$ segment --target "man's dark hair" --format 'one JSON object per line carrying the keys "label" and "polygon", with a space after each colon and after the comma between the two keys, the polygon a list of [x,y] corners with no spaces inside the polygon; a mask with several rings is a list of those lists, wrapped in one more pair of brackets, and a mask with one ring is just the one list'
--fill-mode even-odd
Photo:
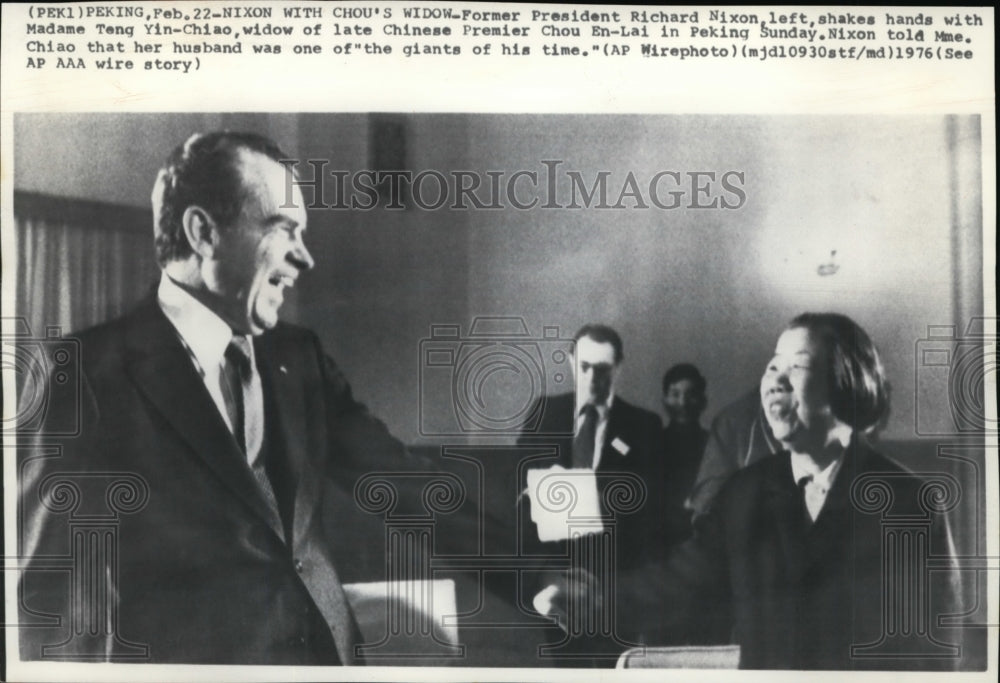
{"label": "man's dark hair", "polygon": [[574,337],[574,342],[578,342],[582,338],[586,336],[598,343],[610,343],[614,350],[615,365],[619,364],[623,359],[623,344],[620,336],[614,329],[608,326],[600,324],[586,324],[578,330]]}
{"label": "man's dark hair", "polygon": [[249,194],[239,167],[239,157],[242,150],[260,153],[279,163],[288,158],[274,142],[258,134],[242,132],[218,131],[205,134],[197,133],[173,150],[157,177],[153,191],[154,227],[156,258],[161,267],[170,261],[187,258],[193,253],[182,226],[183,214],[189,206],[199,206],[207,212],[221,229],[229,228],[238,217]]}
{"label": "man's dark hair", "polygon": [[688,380],[692,382],[696,391],[704,397],[707,389],[707,382],[700,372],[697,367],[690,363],[680,363],[673,366],[667,370],[663,377],[662,384],[662,391],[665,395],[671,385],[683,380]]}
{"label": "man's dark hair", "polygon": [[830,403],[834,416],[862,432],[870,431],[881,425],[888,413],[890,404],[889,395],[889,386],[878,351],[867,333],[849,317],[836,313],[804,313],[794,318],[788,325],[787,329],[803,328],[825,345],[829,353],[830,365],[828,369],[831,390]]}

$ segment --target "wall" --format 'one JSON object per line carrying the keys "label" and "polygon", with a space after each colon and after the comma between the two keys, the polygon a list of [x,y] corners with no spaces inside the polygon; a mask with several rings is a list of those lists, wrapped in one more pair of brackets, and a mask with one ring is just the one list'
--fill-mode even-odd
{"label": "wall", "polygon": [[[899,439],[914,437],[915,345],[930,324],[952,324],[981,298],[982,274],[974,251],[982,220],[967,209],[978,204],[978,177],[968,159],[978,160],[978,121],[922,117],[483,116],[419,115],[404,117],[405,163],[410,170],[544,170],[541,160],[558,160],[592,180],[600,170],[610,171],[613,195],[629,170],[642,180],[661,170],[745,171],[748,200],[740,210],[501,210],[310,211],[309,243],[320,266],[301,283],[286,314],[317,330],[362,397],[404,440],[419,441],[422,405],[426,424],[454,419],[446,396],[420,404],[421,344],[434,324],[468,324],[477,315],[521,315],[533,335],[550,325],[569,335],[586,321],[604,321],[617,327],[626,341],[621,394],[656,410],[661,373],[673,362],[694,361],[709,378],[710,414],[756,382],[784,322],[803,310],[837,310],[849,314],[869,330],[882,350],[895,388],[895,409],[887,436]],[[15,119],[15,188],[144,206],[160,159],[193,130],[227,126],[267,131],[301,159],[330,159],[329,169],[359,170],[373,165],[372,118],[364,115],[100,115],[20,116]],[[817,270],[835,252],[836,275],[819,276]],[[962,159],[960,181],[954,171],[956,157]]]}
{"label": "wall", "polygon": [[[626,341],[626,361],[620,383],[622,395],[658,410],[661,373],[672,363],[691,360],[709,379],[709,415],[756,383],[784,322],[803,310],[838,310],[854,317],[880,345],[894,389],[894,411],[885,436],[895,439],[914,438],[915,346],[930,325],[953,324],[955,291],[978,292],[982,270],[957,274],[953,265],[953,200],[949,183],[950,144],[964,145],[964,154],[977,158],[978,136],[949,141],[946,122],[939,117],[875,118],[730,117],[418,116],[410,119],[407,162],[411,170],[544,170],[541,160],[557,160],[591,180],[599,170],[612,171],[611,188],[630,170],[640,179],[662,170],[745,170],[748,202],[738,211],[674,210],[530,210],[326,212],[313,239],[327,246],[335,268],[315,273],[304,287],[303,317],[324,331],[361,393],[402,435],[419,436],[419,346],[433,323],[460,324],[465,335],[474,316],[505,315],[522,317],[533,335],[552,325],[568,336],[586,321],[604,321],[618,328]],[[451,403],[422,404],[424,423],[446,424]],[[303,141],[334,128],[326,117],[303,117]],[[341,167],[356,170],[367,158],[356,148]],[[834,253],[835,275],[820,276],[818,270]],[[364,123],[354,120],[360,134],[346,137],[367,140]]]}

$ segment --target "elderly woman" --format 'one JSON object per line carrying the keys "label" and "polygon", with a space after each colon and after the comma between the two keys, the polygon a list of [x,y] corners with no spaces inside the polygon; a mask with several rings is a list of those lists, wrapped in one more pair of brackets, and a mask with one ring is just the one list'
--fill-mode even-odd
{"label": "elderly woman", "polygon": [[[947,501],[928,493],[926,484],[871,448],[863,436],[878,425],[888,410],[887,385],[878,353],[866,332],[844,315],[806,313],[795,318],[781,334],[762,378],[760,393],[766,420],[784,449],[736,473],[725,485],[708,513],[697,521],[694,537],[674,550],[665,563],[619,578],[630,586],[616,608],[620,635],[635,630],[648,645],[701,642],[707,614],[722,621],[733,642],[741,646],[740,668],[845,669],[945,668],[957,651],[934,639],[929,624],[940,611],[939,597],[955,587],[930,575],[921,558],[953,555],[945,519],[932,508]],[[885,521],[911,515],[911,554],[893,554]],[[590,588],[577,572],[572,582],[563,584],[555,611],[570,609]],[[888,595],[905,596],[904,601],[884,599]]]}

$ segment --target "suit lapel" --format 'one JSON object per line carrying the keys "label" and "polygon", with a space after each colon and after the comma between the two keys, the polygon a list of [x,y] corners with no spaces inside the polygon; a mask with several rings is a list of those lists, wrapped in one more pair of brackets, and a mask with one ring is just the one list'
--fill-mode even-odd
{"label": "suit lapel", "polygon": [[282,535],[266,502],[262,499],[244,456],[208,393],[187,352],[182,345],[175,330],[154,299],[150,299],[138,310],[126,334],[127,371],[139,390],[155,407],[204,464],[217,476],[221,484],[266,521],[278,535]]}
{"label": "suit lapel", "polygon": [[842,552],[841,545],[850,537],[846,530],[854,528],[851,519],[850,489],[856,476],[867,469],[869,460],[868,456],[869,450],[855,437],[848,449],[843,456],[844,460],[811,531],[810,543],[815,544],[814,552],[817,558],[832,551]]}
{"label": "suit lapel", "polygon": [[614,445],[617,439],[622,445],[629,446],[627,438],[623,438],[621,434],[626,431],[623,422],[623,413],[626,409],[621,399],[616,397],[609,411],[607,426],[604,433],[604,439],[601,449],[601,455],[597,471],[621,471],[627,464],[626,455],[620,452]]}
{"label": "suit lapel", "polygon": [[[622,412],[627,409],[620,398],[616,398],[609,412],[598,464],[597,471],[620,471],[627,463],[626,456],[621,453],[612,445],[617,438],[627,445],[632,445],[620,436],[624,430]],[[567,468],[572,467],[572,448],[577,416],[575,412],[575,395],[571,393],[549,399],[546,410],[552,417],[552,425],[558,425],[558,430],[562,430],[564,425],[568,425],[568,437],[563,439],[565,446],[561,447],[558,460],[561,465]]]}
{"label": "suit lapel", "polygon": [[856,476],[867,467],[869,450],[856,439],[844,455],[845,460],[829,492],[819,515],[810,527],[806,526],[804,504],[800,493],[794,483],[788,453],[779,456],[782,460],[781,466],[776,468],[773,476],[769,482],[769,504],[781,541],[792,577],[798,576],[812,565],[824,561],[830,555],[840,555],[846,552],[843,544],[850,539],[851,513],[849,490]]}
{"label": "suit lapel", "polygon": [[307,442],[308,436],[304,398],[298,376],[293,378],[291,373],[297,374],[298,363],[293,363],[291,358],[285,358],[286,350],[277,343],[275,335],[265,334],[255,340],[259,368],[264,386],[267,406],[266,416],[270,447],[275,451],[274,455],[283,459],[290,469],[293,497],[293,545],[299,543],[309,524],[319,501],[320,479],[311,472]]}
{"label": "suit lapel", "polygon": [[575,437],[576,416],[575,411],[575,396],[572,392],[560,396],[552,400],[549,408],[553,413],[554,419],[552,424],[558,426],[553,430],[557,435],[560,431],[566,436],[556,437],[560,444],[557,462],[564,467],[571,468],[573,460],[572,450]]}
{"label": "suit lapel", "polygon": [[764,483],[764,491],[767,509],[776,530],[782,550],[789,578],[793,580],[801,576],[805,568],[805,549],[804,506],[793,478],[789,454],[785,452],[778,455]]}

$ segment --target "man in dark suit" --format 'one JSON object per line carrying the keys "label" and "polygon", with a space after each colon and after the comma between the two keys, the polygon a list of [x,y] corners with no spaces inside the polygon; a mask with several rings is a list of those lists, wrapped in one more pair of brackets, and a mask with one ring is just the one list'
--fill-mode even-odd
{"label": "man in dark suit", "polygon": [[663,483],[665,495],[679,507],[683,507],[690,493],[701,462],[708,434],[700,423],[700,417],[707,404],[707,382],[697,367],[689,363],[680,363],[670,367],[662,378],[662,403],[669,422],[662,432],[662,453],[665,471]]}
{"label": "man in dark suit", "polygon": [[[549,457],[533,460],[530,465],[532,469],[558,465],[565,468],[589,469],[596,473],[600,494],[613,484],[624,485],[618,493],[642,498],[641,504],[627,503],[614,510],[603,504],[602,511],[606,516],[615,518],[617,557],[621,566],[632,566],[652,545],[653,535],[667,529],[659,505],[661,497],[656,489],[661,465],[659,438],[662,425],[658,415],[629,403],[616,393],[616,382],[624,356],[621,338],[616,331],[606,325],[588,324],[581,328],[574,337],[575,392],[541,398],[544,408],[538,430],[520,435],[519,445],[548,445],[556,452]],[[538,538],[529,528],[527,542]]]}
{"label": "man in dark suit", "polygon": [[[569,469],[594,471],[604,528],[611,529],[612,557],[606,556],[599,534],[586,534],[569,541],[539,541],[537,526],[530,522],[530,511],[521,509],[521,556],[546,558],[556,573],[586,556],[589,568],[597,566],[607,569],[598,573],[614,593],[619,572],[641,565],[677,541],[685,528],[682,512],[668,507],[660,489],[663,471],[660,442],[661,422],[656,414],[626,402],[616,391],[616,382],[624,355],[622,340],[615,330],[605,325],[587,324],[574,337],[575,392],[542,398],[544,413],[536,432],[521,434],[518,444],[522,446],[548,447],[550,454],[534,456],[522,466],[522,491],[527,487],[527,469],[541,469],[556,465]],[[553,574],[545,572],[524,582],[529,592],[544,591]],[[615,646],[591,641],[583,649],[616,653]],[[532,505],[545,505],[545,491],[536,491],[526,497]]]}
{"label": "man in dark suit", "polygon": [[81,429],[76,437],[58,438],[44,429],[19,449],[21,555],[29,559],[20,584],[21,659],[75,659],[230,664],[356,664],[357,627],[340,583],[322,513],[327,476],[349,490],[362,472],[407,465],[404,447],[354,399],[347,381],[311,332],[277,320],[285,294],[314,263],[303,241],[307,221],[302,194],[288,180],[281,150],[258,135],[222,132],[194,136],[175,150],[158,176],[153,195],[156,253],[163,273],[156,293],[130,314],[78,335],[81,353],[80,384],[52,383],[47,418],[54,425],[75,410]]}

